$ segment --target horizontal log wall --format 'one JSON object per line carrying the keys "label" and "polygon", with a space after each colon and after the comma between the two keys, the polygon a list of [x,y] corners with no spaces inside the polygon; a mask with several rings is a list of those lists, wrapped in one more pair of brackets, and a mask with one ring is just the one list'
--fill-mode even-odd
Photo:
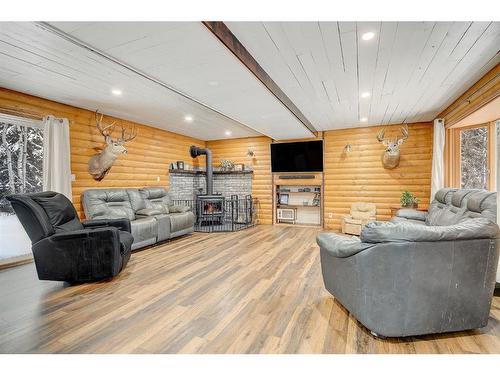
{"label": "horizontal log wall", "polygon": [[[389,220],[391,212],[390,207],[399,206],[399,198],[402,190],[408,190],[416,194],[421,200],[419,207],[428,208],[431,182],[432,138],[432,123],[409,124],[409,139],[402,145],[400,165],[392,170],[384,169],[381,162],[381,156],[385,147],[376,140],[376,135],[382,128],[378,126],[374,127],[334,130],[324,132],[325,145],[324,174],[325,193],[324,202],[324,217],[325,227],[330,229],[339,230],[341,217],[348,214],[351,204],[359,201],[376,203],[377,209],[377,220]],[[386,128],[386,137],[400,135],[400,125],[391,125]],[[343,155],[344,147],[348,144],[352,145],[352,152]]]}
{"label": "horizontal log wall", "polygon": [[[258,218],[260,224],[272,224],[272,184],[270,160],[270,147],[271,139],[267,137],[254,137],[250,138],[244,138],[227,140],[211,141],[207,141],[207,147],[211,149],[213,153],[213,166],[219,166],[221,159],[227,159],[237,163],[242,163],[246,165],[250,165],[254,171],[252,185],[252,196],[259,199]],[[253,158],[246,156],[249,149],[253,150],[255,154]]]}
{"label": "horizontal log wall", "polygon": [[443,118],[446,129],[449,128],[495,99],[500,96],[500,64],[497,65],[487,73],[473,85],[463,94],[441,113],[438,116],[438,118]]}
{"label": "horizontal log wall", "polygon": [[48,100],[0,88],[0,111],[16,113],[25,113],[39,116],[52,115],[59,117],[67,118],[70,122],[71,169],[76,178],[72,184],[73,192],[73,201],[80,216],[84,217],[80,201],[81,193],[86,189],[95,188],[163,186],[168,188],[169,182],[168,174],[169,164],[178,160],[182,160],[191,165],[204,165],[204,157],[193,160],[189,155],[189,146],[193,144],[205,148],[205,142],[200,140],[139,124],[110,117],[104,117],[104,122],[110,123],[116,119],[118,124],[127,127],[137,126],[138,134],[136,138],[126,144],[128,153],[119,157],[115,162],[109,174],[100,182],[93,180],[87,170],[87,164],[90,157],[95,154],[104,143],[103,136],[96,130],[94,112],[62,104]]}

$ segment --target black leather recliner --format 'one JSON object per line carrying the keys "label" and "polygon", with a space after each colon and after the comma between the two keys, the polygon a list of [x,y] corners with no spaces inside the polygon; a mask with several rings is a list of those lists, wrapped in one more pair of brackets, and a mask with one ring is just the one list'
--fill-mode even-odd
{"label": "black leather recliner", "polygon": [[87,220],[82,223],[79,219],[77,213],[70,200],[60,193],[48,191],[40,193],[7,195],[7,197],[31,240],[33,253],[39,280],[48,280],[74,282],[94,281],[114,277],[124,269],[130,257],[133,238],[130,232],[130,221],[126,219],[111,219]]}

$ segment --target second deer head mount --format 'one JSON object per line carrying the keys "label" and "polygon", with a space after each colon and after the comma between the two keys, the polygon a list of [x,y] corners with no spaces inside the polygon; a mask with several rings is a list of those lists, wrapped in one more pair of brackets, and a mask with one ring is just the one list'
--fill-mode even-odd
{"label": "second deer head mount", "polygon": [[382,162],[384,168],[388,169],[392,169],[396,168],[399,164],[400,160],[400,147],[409,136],[408,126],[406,124],[400,128],[402,136],[397,136],[393,138],[385,138],[385,127],[380,130],[376,137],[379,142],[383,144],[386,148],[381,158]]}
{"label": "second deer head mount", "polygon": [[127,132],[126,128],[120,125],[121,131],[121,136],[118,138],[112,138],[111,134],[112,134],[115,128],[116,121],[110,124],[103,124],[103,114],[99,114],[98,109],[95,114],[96,127],[104,138],[106,144],[103,150],[98,154],[91,157],[88,163],[88,169],[89,173],[95,180],[100,181],[104,178],[111,168],[114,162],[119,155],[128,153],[124,145],[125,143],[134,139],[137,135],[137,128],[134,126],[131,131]]}

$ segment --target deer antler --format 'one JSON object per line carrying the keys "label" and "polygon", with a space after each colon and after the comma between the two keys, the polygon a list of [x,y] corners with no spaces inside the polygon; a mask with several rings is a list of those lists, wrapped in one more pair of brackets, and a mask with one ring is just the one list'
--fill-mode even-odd
{"label": "deer antler", "polygon": [[409,130],[407,125],[406,124],[401,128],[401,132],[403,136],[403,140],[404,140],[408,139],[409,135]]}
{"label": "deer antler", "polygon": [[123,127],[123,126],[119,126],[121,127],[121,136],[119,140],[120,141],[124,143],[133,140],[137,135],[137,128],[134,126],[127,136],[126,132],[126,128]]}
{"label": "deer antler", "polygon": [[396,138],[396,142],[398,145],[399,146],[403,144],[406,139],[408,139],[409,135],[409,130],[407,125],[405,123],[403,127],[401,127],[401,129],[402,137],[398,137]]}
{"label": "deer antler", "polygon": [[383,143],[384,141],[385,129],[386,129],[385,127],[381,129],[378,133],[376,137],[377,139],[380,143]]}
{"label": "deer antler", "polygon": [[100,115],[100,118],[98,118],[99,113],[97,109],[95,113],[96,126],[100,133],[105,137],[109,136],[113,132],[116,121],[102,128],[101,123],[102,125],[103,114]]}

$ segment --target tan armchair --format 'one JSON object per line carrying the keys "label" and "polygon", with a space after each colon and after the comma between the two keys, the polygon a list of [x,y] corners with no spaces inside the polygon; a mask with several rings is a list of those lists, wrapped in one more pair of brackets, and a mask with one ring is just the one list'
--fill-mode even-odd
{"label": "tan armchair", "polygon": [[358,235],[360,234],[363,227],[368,223],[376,220],[376,207],[374,203],[356,202],[358,203],[353,203],[350,209],[350,215],[346,216],[342,218],[342,233]]}

